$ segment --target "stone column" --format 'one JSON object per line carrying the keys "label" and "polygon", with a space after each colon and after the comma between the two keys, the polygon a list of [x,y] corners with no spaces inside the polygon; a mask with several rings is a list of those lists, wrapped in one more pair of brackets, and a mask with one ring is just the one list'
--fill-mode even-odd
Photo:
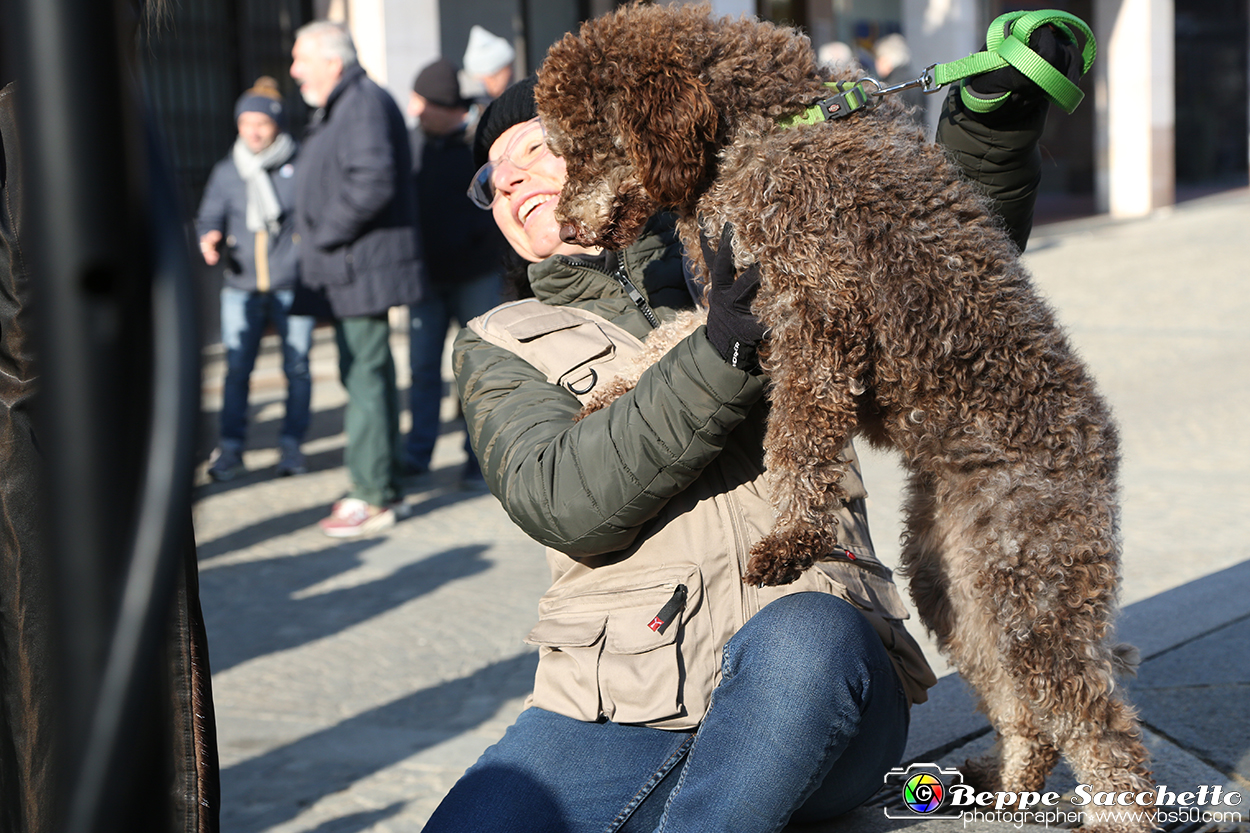
{"label": "stone column", "polygon": [[359,62],[373,80],[382,86],[387,86],[387,52],[385,0],[351,0],[347,5],[347,24],[357,51]]}
{"label": "stone column", "polygon": [[[388,90],[396,100],[402,112],[406,113],[411,85],[417,72],[440,55],[439,0],[323,0],[317,1],[325,5],[328,19],[346,22],[356,47],[360,63],[374,81]],[[453,55],[451,60],[460,61],[460,55]]]}
{"label": "stone column", "polygon": [[[386,80],[385,85],[400,104],[401,111],[406,113],[410,92],[417,73],[440,56],[441,25],[438,0],[385,0]],[[452,49],[446,57],[458,64],[462,61],[463,49],[462,44],[458,51]]]}
{"label": "stone column", "polygon": [[[980,19],[977,0],[903,0],[903,33],[909,43],[912,59],[911,64],[917,75],[930,64],[948,62],[979,51],[983,43],[988,22]],[[935,132],[942,99],[946,96],[945,91],[925,96],[926,116],[930,136]]]}
{"label": "stone column", "polygon": [[1099,210],[1118,217],[1142,216],[1175,201],[1174,9],[1172,0],[1094,0],[1094,26],[1100,53],[1094,67],[1095,82],[1097,174],[1096,185]]}

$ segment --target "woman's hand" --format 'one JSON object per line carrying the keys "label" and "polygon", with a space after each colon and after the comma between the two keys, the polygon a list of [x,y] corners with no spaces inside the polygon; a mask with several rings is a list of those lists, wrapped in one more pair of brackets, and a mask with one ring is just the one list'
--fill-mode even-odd
{"label": "woman's hand", "polygon": [[199,244],[202,255],[207,265],[212,266],[216,265],[220,259],[220,254],[217,248],[222,239],[222,232],[218,230],[212,230],[199,237]]}
{"label": "woman's hand", "polygon": [[733,367],[751,371],[758,367],[758,346],[765,336],[766,328],[750,310],[759,288],[760,280],[759,263],[754,263],[738,275],[735,265],[732,248],[733,228],[727,223],[723,226],[719,247],[712,251],[706,237],[700,231],[700,243],[710,275],[711,288],[708,298],[707,338],[723,359]]}

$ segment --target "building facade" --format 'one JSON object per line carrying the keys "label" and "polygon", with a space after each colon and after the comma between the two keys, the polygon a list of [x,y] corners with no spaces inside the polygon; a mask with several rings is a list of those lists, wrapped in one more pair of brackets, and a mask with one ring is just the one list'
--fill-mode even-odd
{"label": "building facade", "polygon": [[[1043,219],[1105,212],[1120,217],[1140,216],[1193,194],[1246,185],[1250,156],[1250,65],[1250,0],[1059,0],[1030,4],[993,0],[711,0],[715,14],[750,14],[803,27],[816,46],[839,40],[869,62],[878,43],[887,35],[903,35],[911,54],[910,69],[918,75],[929,64],[953,60],[981,49],[989,22],[1001,13],[1023,8],[1059,8],[1083,18],[1096,33],[1100,56],[1082,84],[1087,100],[1070,116],[1053,107],[1043,145],[1046,162],[1038,211]],[[550,44],[585,20],[616,7],[616,0],[203,0],[178,6],[172,25],[155,39],[149,60],[157,105],[167,121],[181,180],[194,197],[212,160],[225,153],[232,135],[229,109],[235,96],[262,72],[278,77],[299,118],[303,108],[285,72],[294,29],[311,18],[340,20],[350,27],[365,68],[403,104],[418,69],[441,54],[459,62],[472,26],[478,24],[516,44],[516,77],[532,72]],[[930,96],[922,103],[929,125],[935,125],[940,96]]]}

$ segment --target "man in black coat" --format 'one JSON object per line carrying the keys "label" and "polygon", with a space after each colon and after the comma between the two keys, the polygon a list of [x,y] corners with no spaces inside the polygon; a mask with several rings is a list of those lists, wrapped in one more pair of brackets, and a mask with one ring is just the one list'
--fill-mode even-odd
{"label": "man in black coat", "polygon": [[411,159],[404,119],[391,96],[367,77],[359,63],[349,34],[335,23],[315,22],[297,31],[291,71],[306,102],[317,109],[305,138],[296,177],[296,230],[299,240],[302,283],[323,293],[335,318],[341,377],[348,394],[345,425],[348,438],[345,460],[352,481],[350,491],[319,524],[327,536],[347,538],[371,534],[394,524],[401,497],[399,482],[402,465],[398,424],[399,401],[389,343],[388,309],[420,300],[423,278],[415,196],[410,184]]}
{"label": "man in black coat", "polygon": [[[419,222],[428,282],[422,302],[409,306],[409,351],[412,382],[408,396],[412,423],[406,442],[405,460],[409,474],[428,471],[440,429],[440,410],[443,386],[442,369],[445,341],[453,320],[461,326],[502,302],[504,239],[489,213],[478,209],[467,196],[466,185],[476,172],[472,146],[472,127],[468,121],[471,102],[461,96],[456,65],[443,57],[422,68],[415,81],[408,112],[419,120],[410,133],[414,165],[413,174],[419,208]],[[477,461],[466,438],[465,449],[468,459],[461,475],[465,487],[484,487]]]}

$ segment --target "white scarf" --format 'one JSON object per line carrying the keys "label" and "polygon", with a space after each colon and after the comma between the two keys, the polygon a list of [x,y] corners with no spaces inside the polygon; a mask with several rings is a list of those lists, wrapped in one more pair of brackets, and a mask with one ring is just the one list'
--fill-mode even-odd
{"label": "white scarf", "polygon": [[280,231],[280,219],[283,212],[268,172],[286,163],[295,153],[297,146],[290,134],[284,132],[279,134],[273,143],[255,155],[249,150],[241,138],[237,139],[232,150],[232,159],[247,188],[246,224],[249,231],[255,232],[267,230],[272,238]]}

